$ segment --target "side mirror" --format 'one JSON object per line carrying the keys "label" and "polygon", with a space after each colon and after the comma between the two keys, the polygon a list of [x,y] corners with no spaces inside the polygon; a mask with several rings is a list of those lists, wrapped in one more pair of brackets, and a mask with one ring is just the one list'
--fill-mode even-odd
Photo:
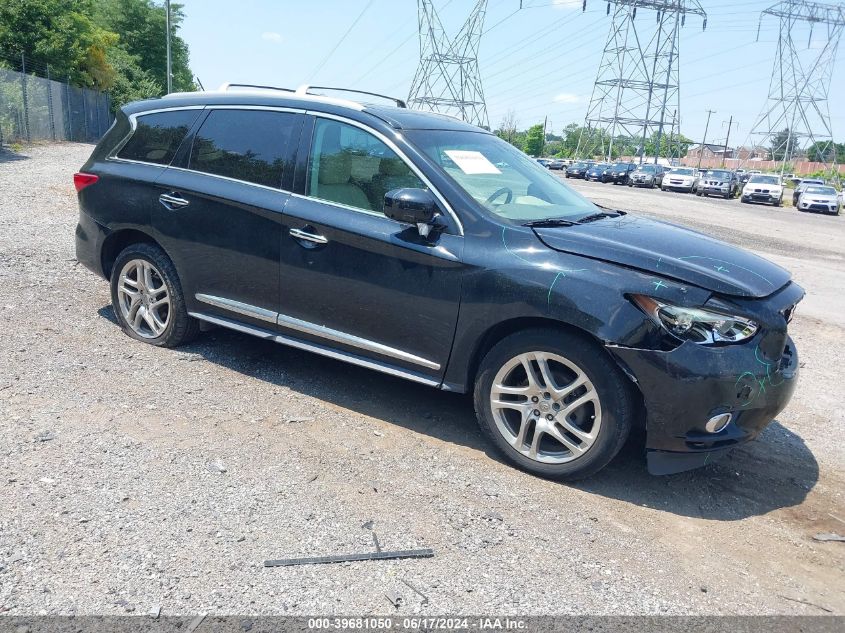
{"label": "side mirror", "polygon": [[427,237],[433,227],[439,226],[439,209],[434,195],[428,189],[412,188],[401,188],[388,191],[384,196],[383,211],[386,216],[402,223],[415,224],[423,237]]}

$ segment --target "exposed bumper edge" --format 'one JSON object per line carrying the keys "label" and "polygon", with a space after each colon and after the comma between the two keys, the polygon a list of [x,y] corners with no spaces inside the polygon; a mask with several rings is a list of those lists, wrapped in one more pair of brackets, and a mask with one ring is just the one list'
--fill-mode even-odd
{"label": "exposed bumper edge", "polygon": [[647,451],[647,468],[649,473],[653,475],[669,475],[699,468],[719,460],[725,456],[732,448],[695,453],[687,453],[651,450]]}

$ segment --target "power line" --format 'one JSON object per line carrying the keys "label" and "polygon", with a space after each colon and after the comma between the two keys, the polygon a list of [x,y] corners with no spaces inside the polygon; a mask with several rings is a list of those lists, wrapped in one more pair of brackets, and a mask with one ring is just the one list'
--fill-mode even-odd
{"label": "power line", "polygon": [[310,76],[309,81],[312,80],[328,61],[334,53],[354,28],[374,2],[374,0],[369,0],[368,2],[335,45],[317,66]]}

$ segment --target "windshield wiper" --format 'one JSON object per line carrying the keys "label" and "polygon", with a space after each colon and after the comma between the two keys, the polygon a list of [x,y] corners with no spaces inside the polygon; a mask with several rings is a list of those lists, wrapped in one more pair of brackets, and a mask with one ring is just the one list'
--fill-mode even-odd
{"label": "windshield wiper", "polygon": [[618,211],[612,212],[600,212],[588,215],[578,220],[577,224],[583,224],[598,220],[603,218],[610,217],[618,217],[625,214],[624,212]]}
{"label": "windshield wiper", "polygon": [[540,228],[547,227],[570,226],[577,224],[577,222],[563,218],[550,218],[546,219],[543,219],[526,222],[523,226]]}

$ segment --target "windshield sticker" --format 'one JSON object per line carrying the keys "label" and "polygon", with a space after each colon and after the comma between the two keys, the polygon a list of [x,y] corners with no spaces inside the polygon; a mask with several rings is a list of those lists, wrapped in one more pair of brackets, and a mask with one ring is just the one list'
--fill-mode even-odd
{"label": "windshield sticker", "polygon": [[445,154],[466,174],[470,175],[479,174],[501,174],[501,171],[480,152],[476,151],[460,150],[445,150]]}

